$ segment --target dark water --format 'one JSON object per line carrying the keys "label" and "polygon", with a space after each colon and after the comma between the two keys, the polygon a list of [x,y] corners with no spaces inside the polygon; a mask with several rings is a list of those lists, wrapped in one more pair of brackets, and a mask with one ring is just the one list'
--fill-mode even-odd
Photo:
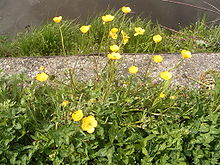
{"label": "dark water", "polygon": [[[196,21],[200,15],[204,13],[208,14],[211,20],[217,18],[217,14],[214,14],[183,5],[173,4],[175,3],[162,2],[162,0],[0,0],[0,35],[14,35],[18,32],[24,31],[26,26],[28,25],[32,26],[39,25],[51,20],[55,16],[62,15],[63,17],[68,19],[80,17],[82,21],[89,16],[90,16],[105,10],[109,7],[110,8],[115,8],[117,9],[125,5],[130,6],[137,16],[141,14],[144,17],[150,17],[154,20],[158,20],[160,24],[173,28],[177,28],[179,26],[185,26],[191,23]],[[177,0],[175,1],[190,3],[199,6],[208,7],[207,4],[204,4],[204,0]],[[220,0],[206,0],[206,2],[213,4],[220,9]]]}

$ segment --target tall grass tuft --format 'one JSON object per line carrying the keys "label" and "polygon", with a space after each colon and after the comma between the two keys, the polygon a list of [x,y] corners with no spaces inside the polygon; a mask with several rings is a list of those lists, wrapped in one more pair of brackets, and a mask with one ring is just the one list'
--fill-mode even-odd
{"label": "tall grass tuft", "polygon": [[[144,35],[135,37],[126,44],[121,51],[124,53],[178,53],[180,48],[190,49],[194,52],[219,52],[220,27],[216,25],[208,25],[206,19],[202,18],[197,22],[189,26],[177,31],[168,27],[162,26],[158,23],[154,23],[149,19],[144,19],[140,17],[135,17],[130,14],[125,15],[119,11],[112,10],[108,10],[94,17],[88,18],[85,24],[79,23],[79,20],[65,20],[57,24],[51,21],[50,23],[34,28],[28,32],[19,34],[15,39],[6,41],[1,40],[0,47],[1,57],[14,56],[46,56],[84,54],[94,54],[102,52],[106,52],[109,48],[108,46],[110,42],[109,37],[107,34],[110,29],[114,27],[121,29],[127,33],[129,37],[133,37],[135,27],[142,27],[145,31]],[[109,24],[102,24],[101,16],[106,14],[111,14],[115,16],[115,19]],[[156,50],[154,42],[152,42],[152,37],[158,33],[160,34],[165,42],[157,45]],[[82,34],[79,29],[82,25],[90,25],[92,26],[87,35]],[[62,51],[63,47],[60,35],[59,26],[60,24],[62,31],[63,41],[66,49]],[[119,45],[122,43],[114,43]],[[119,32],[119,37],[122,37]]]}

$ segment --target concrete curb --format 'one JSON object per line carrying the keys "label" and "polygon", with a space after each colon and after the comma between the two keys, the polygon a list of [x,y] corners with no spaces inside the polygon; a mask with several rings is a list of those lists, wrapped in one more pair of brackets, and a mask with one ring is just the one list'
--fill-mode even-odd
{"label": "concrete curb", "polygon": [[[39,71],[39,67],[42,66],[46,67],[46,72],[49,74],[55,75],[59,78],[64,78],[63,74],[65,70],[75,68],[76,77],[82,80],[86,80],[93,79],[95,74],[94,69],[96,68],[95,61],[99,62],[98,63],[98,71],[100,72],[104,67],[108,59],[104,56],[88,55],[76,55],[72,56],[61,56],[39,57],[32,57],[10,58],[0,58],[0,69],[3,73],[13,75],[13,74],[24,73],[28,75],[29,77],[34,78]],[[186,77],[190,77],[197,78],[206,71],[211,70],[220,70],[220,53],[198,53],[193,55],[192,59],[185,59],[183,63],[177,68],[171,71],[173,74],[173,84],[177,85],[186,86],[190,86],[194,83]],[[137,54],[136,56],[133,54],[124,54],[122,59],[119,63],[119,75],[125,76],[128,75],[127,68],[133,65],[134,58],[136,57],[135,64],[139,69],[139,71],[137,75],[142,76],[145,71],[149,61],[149,57],[153,54]],[[159,73],[163,71],[167,70],[175,66],[181,59],[181,54],[161,54],[164,58],[163,62],[158,64],[154,64],[155,67],[151,70],[153,71],[152,76],[158,77]],[[159,80],[160,78],[156,79]]]}

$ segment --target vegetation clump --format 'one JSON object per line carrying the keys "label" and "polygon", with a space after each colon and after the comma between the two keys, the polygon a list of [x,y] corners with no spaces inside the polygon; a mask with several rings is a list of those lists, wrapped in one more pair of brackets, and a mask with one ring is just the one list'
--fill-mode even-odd
{"label": "vegetation clump", "polygon": [[[89,165],[104,164],[116,165],[153,164],[176,164],[180,165],[195,164],[219,164],[220,158],[220,78],[216,76],[216,85],[210,90],[202,89],[170,88],[173,77],[172,70],[179,66],[184,61],[194,57],[191,51],[199,50],[199,47],[191,47],[193,42],[186,42],[181,48],[174,44],[180,53],[180,61],[172,68],[163,71],[156,77],[152,76],[153,68],[165,58],[160,55],[154,55],[154,53],[166,50],[171,47],[163,47],[175,38],[174,36],[165,35],[164,29],[159,28],[153,29],[151,23],[136,19],[134,24],[128,16],[132,9],[122,7],[122,15],[119,10],[114,16],[108,13],[103,17],[82,26],[78,25],[74,26],[67,21],[62,21],[62,17],[54,17],[55,22],[45,26],[40,30],[35,30],[30,34],[26,34],[25,38],[20,38],[13,43],[18,52],[24,55],[28,52],[32,55],[54,55],[58,53],[70,53],[75,51],[80,53],[97,52],[98,56],[105,51],[106,63],[103,70],[96,70],[95,79],[86,82],[78,80],[73,70],[69,70],[68,79],[58,80],[46,72],[45,66],[39,67],[39,72],[33,80],[22,75],[11,76],[0,74],[0,160],[1,164],[52,164],[56,165],[63,164]],[[132,65],[127,68],[127,74],[124,78],[118,74],[120,61],[124,58],[122,53],[132,51],[134,52]],[[141,52],[147,52],[152,51],[153,55],[149,60],[149,64],[143,75],[138,75],[141,69],[136,62],[136,53]],[[154,82],[154,78],[160,78],[159,84]],[[99,62],[95,61],[97,67]]]}
{"label": "vegetation clump", "polygon": [[[0,40],[0,57],[39,56],[67,55],[84,54],[95,54],[98,52],[106,52],[110,41],[109,36],[114,38],[121,37],[118,32],[111,32],[110,36],[104,35],[104,38],[99,37],[113,28],[124,30],[120,32],[123,36],[125,45],[121,51],[124,53],[132,53],[136,52],[141,53],[151,53],[155,52],[160,53],[176,53],[182,48],[190,50],[193,52],[219,52],[220,31],[220,27],[216,25],[207,25],[207,24],[204,18],[195,23],[178,31],[162,26],[158,24],[154,24],[149,20],[138,17],[131,17],[132,13],[130,8],[123,8],[123,12],[111,10],[104,13],[104,16],[99,16],[89,19],[85,25],[81,26],[77,20],[63,20],[62,16],[54,17],[52,21],[45,25],[34,28],[18,35],[12,41],[4,37]],[[162,43],[154,50],[154,42],[152,42],[152,37],[154,36],[155,32],[160,33],[163,38],[164,42]],[[128,43],[128,39],[134,35],[139,37],[134,38]],[[156,35],[154,39],[160,41],[160,39]],[[89,32],[89,35],[82,35]],[[137,42],[139,43],[137,52]],[[102,43],[102,49],[99,48]],[[61,38],[63,42],[60,42]]]}

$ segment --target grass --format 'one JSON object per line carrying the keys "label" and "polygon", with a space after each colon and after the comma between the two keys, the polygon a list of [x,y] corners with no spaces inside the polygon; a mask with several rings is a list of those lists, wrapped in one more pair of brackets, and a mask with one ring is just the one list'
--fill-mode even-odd
{"label": "grass", "polygon": [[[62,30],[66,54],[70,55],[79,54],[83,54],[98,53],[104,32],[114,27],[123,29],[131,38],[128,43],[120,50],[124,53],[153,53],[153,51],[160,53],[176,53],[180,51],[180,49],[187,49],[193,52],[219,52],[220,31],[220,27],[216,25],[207,25],[205,19],[201,19],[196,23],[177,31],[164,27],[162,27],[158,24],[154,24],[149,20],[138,17],[126,16],[126,17],[119,11],[111,10],[89,19],[86,23],[92,25],[92,27],[88,35],[83,35],[79,29],[81,26],[77,20],[63,20],[60,24]],[[5,41],[5,39],[1,40],[0,47],[1,57],[39,56],[65,55],[62,49],[61,39],[59,29],[59,25],[51,21],[49,24],[34,28],[26,32],[20,34],[13,40],[9,40]],[[109,13],[115,16],[114,21],[107,25],[103,25],[101,19],[101,15],[104,15],[105,13]],[[152,41],[152,36],[158,33],[163,36],[164,42],[157,46],[156,50],[154,50],[154,44]],[[135,27],[141,27],[146,30],[144,35],[140,37],[133,37]],[[108,36],[103,39],[101,52],[106,52],[110,41]],[[138,43],[138,49],[137,50],[137,42]]]}
{"label": "grass", "polygon": [[[211,90],[203,89],[191,89],[180,87],[171,87],[172,77],[171,71],[179,66],[187,58],[192,58],[189,50],[197,51],[205,49],[209,51],[214,50],[206,44],[219,40],[211,36],[212,40],[204,40],[206,34],[218,35],[218,27],[208,27],[214,29],[207,31],[202,31],[207,27],[203,21],[182,30],[177,33],[172,33],[162,28],[158,25],[154,27],[152,23],[136,18],[130,18],[117,11],[115,20],[103,25],[99,17],[87,21],[93,26],[85,35],[79,32],[80,25],[75,21],[64,21],[60,24],[51,23],[20,36],[12,42],[8,41],[7,47],[11,47],[11,51],[15,51],[15,56],[21,55],[25,56],[60,55],[64,54],[59,27],[61,27],[66,51],[69,54],[102,53],[109,53],[109,46],[115,44],[119,45],[119,53],[128,52],[149,52],[153,53],[166,51],[170,52],[185,49],[182,53],[182,59],[172,68],[160,75],[161,81],[155,84],[152,80],[157,77],[151,77],[151,72],[158,61],[163,62],[160,57],[155,61],[154,56],[150,59],[145,75],[137,75],[138,69],[128,70],[128,75],[123,77],[118,72],[120,60],[120,56],[108,56],[104,69],[93,80],[87,81],[79,81],[75,75],[74,70],[70,69],[63,79],[56,79],[56,75],[49,75],[42,67],[35,79],[26,78],[26,75],[18,75],[10,76],[1,72],[0,77],[0,164],[51,164],[58,165],[62,164],[91,165],[103,164],[118,165],[131,165],[136,164],[151,165],[176,164],[181,165],[196,164],[218,164],[220,157],[220,85],[219,73],[215,79],[216,85]],[[108,36],[108,31],[114,27],[124,30],[130,37],[128,43],[124,45],[122,35],[115,40]],[[134,27],[142,27],[146,32],[142,35],[134,36]],[[164,39],[160,42],[156,42],[151,38],[156,34],[160,34]],[[135,65],[135,54],[132,64]],[[5,44],[7,39],[2,38]]]}

